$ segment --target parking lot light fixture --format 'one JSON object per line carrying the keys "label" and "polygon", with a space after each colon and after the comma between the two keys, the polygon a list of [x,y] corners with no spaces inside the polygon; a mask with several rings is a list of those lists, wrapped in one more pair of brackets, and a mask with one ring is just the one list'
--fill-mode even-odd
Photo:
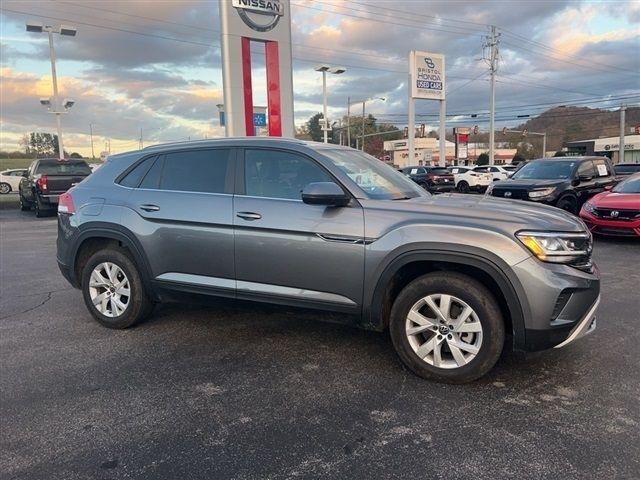
{"label": "parking lot light fixture", "polygon": [[40,99],[40,103],[48,108],[49,112],[55,114],[56,118],[59,156],[59,160],[64,160],[64,150],[61,125],[61,114],[68,112],[68,109],[72,107],[75,102],[67,98],[61,105],[57,82],[56,65],[55,66],[56,59],[53,38],[54,33],[67,36],[76,36],[77,30],[74,26],[62,25],[59,27],[54,27],[37,22],[29,21],[26,25],[26,31],[34,33],[41,33],[45,32],[48,34],[53,90],[53,97],[49,99]]}
{"label": "parking lot light fixture", "polygon": [[347,68],[341,67],[335,67],[324,64],[315,67],[315,71],[322,72],[323,80],[323,112],[322,127],[324,139],[324,143],[328,143],[328,138],[329,124],[327,116],[327,100],[326,77],[327,72],[334,74],[341,74],[345,72]]}

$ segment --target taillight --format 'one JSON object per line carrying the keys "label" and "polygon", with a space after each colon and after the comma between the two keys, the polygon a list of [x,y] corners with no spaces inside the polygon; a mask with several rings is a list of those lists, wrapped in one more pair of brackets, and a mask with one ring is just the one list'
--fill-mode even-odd
{"label": "taillight", "polygon": [[58,211],[60,213],[64,213],[72,215],[76,212],[75,206],[71,195],[68,191],[64,193],[59,196]]}
{"label": "taillight", "polygon": [[44,174],[37,179],[36,184],[39,190],[42,191],[46,191],[48,188],[48,179]]}

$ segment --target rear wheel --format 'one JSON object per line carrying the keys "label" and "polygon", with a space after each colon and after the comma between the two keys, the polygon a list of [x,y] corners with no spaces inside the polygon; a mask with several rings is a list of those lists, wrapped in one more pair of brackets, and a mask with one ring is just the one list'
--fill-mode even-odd
{"label": "rear wheel", "polygon": [[557,207],[575,215],[577,214],[577,201],[572,197],[563,197],[558,201],[556,205]]}
{"label": "rear wheel", "polygon": [[7,183],[3,182],[1,183],[0,184],[0,194],[7,194],[11,192],[11,186]]}
{"label": "rear wheel", "polygon": [[134,325],[149,315],[153,308],[153,303],[146,292],[138,269],[131,259],[121,250],[111,248],[96,252],[89,258],[82,271],[82,290],[85,303],[93,317],[103,326],[116,329],[124,329]]}
{"label": "rear wheel", "polygon": [[505,330],[501,312],[494,297],[482,284],[467,276],[452,272],[439,272],[425,275],[413,281],[402,290],[393,304],[390,321],[390,333],[395,348],[403,363],[416,374],[424,378],[450,383],[466,383],[481,377],[495,365],[503,349]]}
{"label": "rear wheel", "polygon": [[458,183],[457,188],[460,193],[467,193],[471,190],[470,189],[468,182],[462,180]]}
{"label": "rear wheel", "polygon": [[36,217],[41,218],[45,216],[49,213],[50,210],[46,207],[44,205],[40,198],[36,195],[35,202],[35,211]]}
{"label": "rear wheel", "polygon": [[20,209],[23,211],[29,211],[31,208],[31,202],[27,201],[23,196],[22,193],[19,193]]}

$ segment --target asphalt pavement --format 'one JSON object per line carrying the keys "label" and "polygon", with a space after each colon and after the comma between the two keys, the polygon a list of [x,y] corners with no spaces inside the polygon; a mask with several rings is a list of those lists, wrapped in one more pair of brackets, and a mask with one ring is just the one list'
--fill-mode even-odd
{"label": "asphalt pavement", "polygon": [[133,479],[376,478],[463,479],[492,478],[631,479],[640,477],[640,242],[597,240],[594,253],[602,274],[602,299],[596,332],[567,347],[529,355],[505,353],[491,374],[471,385],[455,386],[427,382],[405,370],[394,352],[388,336],[321,321],[327,314],[260,305],[216,302],[160,305],[151,319],[130,331],[105,330],[90,318],[79,292],[68,285],[58,271],[55,258],[56,218],[35,219],[33,213],[7,208],[0,210],[0,479]]}

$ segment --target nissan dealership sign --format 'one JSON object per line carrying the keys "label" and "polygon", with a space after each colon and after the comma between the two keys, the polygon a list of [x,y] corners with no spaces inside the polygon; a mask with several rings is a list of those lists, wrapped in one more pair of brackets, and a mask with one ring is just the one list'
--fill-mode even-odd
{"label": "nissan dealership sign", "polygon": [[283,5],[280,1],[274,0],[232,0],[232,5],[237,11],[244,23],[252,29],[259,32],[267,32],[271,30],[277,25],[285,10]]}

